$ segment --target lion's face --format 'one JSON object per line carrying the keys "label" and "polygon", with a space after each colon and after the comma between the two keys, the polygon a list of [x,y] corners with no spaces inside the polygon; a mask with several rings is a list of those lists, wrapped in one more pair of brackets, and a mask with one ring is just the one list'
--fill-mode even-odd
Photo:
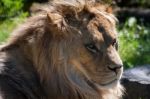
{"label": "lion's face", "polygon": [[79,29],[81,30],[81,34],[79,33],[76,34],[74,38],[73,36],[70,41],[68,43],[68,49],[70,53],[68,54],[69,56],[69,64],[71,64],[81,72],[92,81],[97,84],[104,87],[105,86],[116,86],[119,82],[119,80],[123,71],[123,65],[119,55],[117,51],[117,34],[115,28],[115,23],[108,19],[103,16],[99,15],[91,19],[90,21],[84,22],[81,25],[80,23]]}
{"label": "lion's face", "polygon": [[[102,11],[96,10],[94,11],[93,12],[91,8],[91,12],[85,11],[84,10],[79,13],[78,14],[78,19],[77,16],[70,12],[62,13],[64,14],[52,12],[47,15],[48,18],[47,23],[48,21],[47,27],[51,31],[45,35],[43,41],[49,41],[49,43],[43,43],[41,49],[44,45],[48,44],[49,48],[50,56],[46,57],[51,57],[50,64],[51,62],[52,66],[56,68],[59,73],[63,71],[64,69],[65,74],[66,74],[71,71],[75,72],[75,70],[78,75],[81,75],[85,77],[85,78],[102,87],[114,87],[118,85],[123,71],[123,65],[119,55],[117,51],[117,33],[115,27],[115,20],[112,14]],[[50,35],[49,37],[48,39],[48,35]],[[44,39],[47,38],[47,40]],[[74,75],[74,73],[71,74]]]}

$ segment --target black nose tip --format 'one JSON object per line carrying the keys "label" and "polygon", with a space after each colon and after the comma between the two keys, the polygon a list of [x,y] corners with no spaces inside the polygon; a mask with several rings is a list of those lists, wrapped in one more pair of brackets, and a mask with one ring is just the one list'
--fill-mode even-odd
{"label": "black nose tip", "polygon": [[108,66],[108,69],[115,72],[117,75],[117,71],[123,67],[124,66],[120,65],[118,66],[112,67]]}

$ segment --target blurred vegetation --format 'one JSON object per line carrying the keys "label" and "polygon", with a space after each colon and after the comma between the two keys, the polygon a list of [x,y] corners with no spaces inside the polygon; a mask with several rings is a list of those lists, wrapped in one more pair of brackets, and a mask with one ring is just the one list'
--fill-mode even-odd
{"label": "blurred vegetation", "polygon": [[120,54],[123,60],[124,64],[126,67],[127,68],[132,67],[136,65],[150,64],[150,24],[146,25],[140,24],[137,23],[137,19],[133,17],[129,18],[128,18],[126,22],[123,24],[119,25],[118,29],[119,33],[120,50]]}
{"label": "blurred vegetation", "polygon": [[5,40],[6,42],[6,38],[7,39],[9,35],[17,25],[23,22],[24,20],[28,15],[28,13],[21,13],[21,14],[15,17],[7,19],[8,20],[0,21],[0,44],[4,42]]}
{"label": "blurred vegetation", "polygon": [[20,14],[21,12],[22,14],[23,0],[1,0],[0,3],[0,13],[1,17],[0,15],[1,19],[2,19],[15,16]]}
{"label": "blurred vegetation", "polygon": [[[124,63],[125,67],[127,68],[137,66],[137,65],[150,64],[150,23],[144,24],[142,22],[138,23],[139,19],[137,19],[133,17],[129,17],[125,22],[121,23],[119,23],[118,27],[119,35],[120,49],[119,51]],[[29,16],[29,8],[33,2],[37,1],[38,2],[48,1],[46,0],[4,0],[0,0],[0,43],[5,42],[9,35],[12,31],[18,24],[22,23],[25,18]],[[120,7],[123,6],[129,6],[127,7],[138,5],[138,7],[150,7],[150,3],[147,2],[147,0],[115,0]],[[105,1],[109,2],[112,0],[107,0]]]}
{"label": "blurred vegetation", "polygon": [[28,16],[28,12],[23,11],[23,7],[24,5],[23,0],[1,0],[0,3],[0,43],[4,42],[9,35],[16,26],[16,25],[20,23]]}

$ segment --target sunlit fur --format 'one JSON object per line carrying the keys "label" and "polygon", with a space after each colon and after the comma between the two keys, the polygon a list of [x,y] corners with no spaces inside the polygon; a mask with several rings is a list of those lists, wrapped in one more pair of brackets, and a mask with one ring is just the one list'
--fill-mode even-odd
{"label": "sunlit fur", "polygon": [[[122,72],[122,68],[119,70],[117,75],[107,67],[109,66],[113,68],[117,64],[122,63],[116,49],[111,44],[112,40],[117,38],[117,34],[115,28],[115,24],[117,20],[108,9],[108,6],[100,3],[100,2],[92,0],[55,0],[47,4],[43,5],[38,9],[38,13],[34,15],[30,18],[22,25],[17,28],[12,34],[7,43],[1,49],[1,54],[1,59],[8,60],[13,60],[16,67],[20,70],[26,71],[25,75],[31,76],[32,73],[28,73],[28,69],[23,70],[25,68],[34,69],[37,73],[40,83],[45,94],[41,99],[119,99],[122,95],[123,89],[119,82]],[[85,45],[91,43],[91,42],[95,44],[97,48],[101,52],[92,52],[87,49]],[[7,66],[4,65],[1,70],[3,75],[3,72]],[[109,83],[115,79],[117,79],[115,82]],[[3,95],[3,90],[1,92]],[[29,66],[33,66],[32,68]],[[31,64],[28,66],[29,63]]]}

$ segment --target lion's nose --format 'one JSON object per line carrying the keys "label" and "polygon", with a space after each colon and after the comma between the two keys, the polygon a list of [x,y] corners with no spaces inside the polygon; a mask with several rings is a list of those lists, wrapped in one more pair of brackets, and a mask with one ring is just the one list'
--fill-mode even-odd
{"label": "lion's nose", "polygon": [[113,66],[115,67],[108,66],[108,69],[116,73],[117,74],[123,66],[124,65],[119,65],[117,66]]}

